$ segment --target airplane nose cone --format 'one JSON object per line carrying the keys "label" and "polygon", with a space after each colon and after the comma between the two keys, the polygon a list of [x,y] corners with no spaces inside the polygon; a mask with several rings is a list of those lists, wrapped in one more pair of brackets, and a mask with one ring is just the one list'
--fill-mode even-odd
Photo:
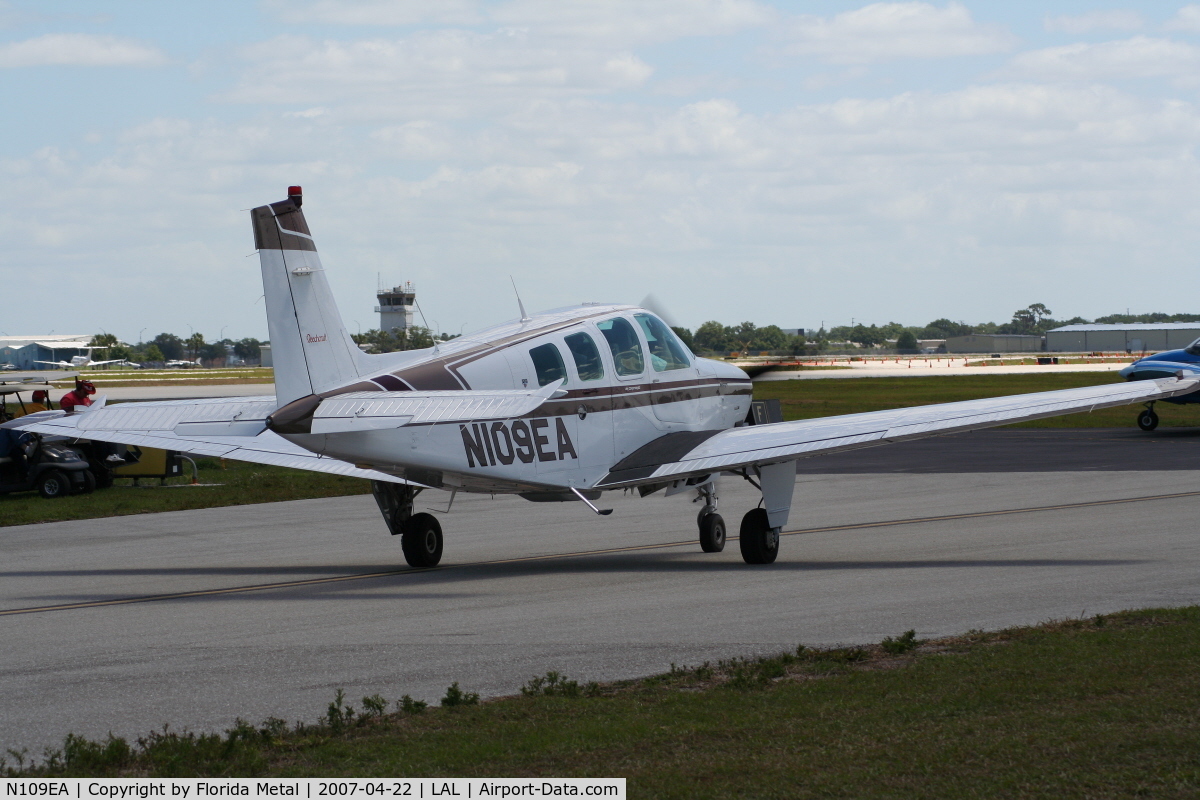
{"label": "airplane nose cone", "polygon": [[1119,374],[1124,378],[1128,379],[1133,372],[1135,372],[1136,362],[1128,366],[1119,370]]}

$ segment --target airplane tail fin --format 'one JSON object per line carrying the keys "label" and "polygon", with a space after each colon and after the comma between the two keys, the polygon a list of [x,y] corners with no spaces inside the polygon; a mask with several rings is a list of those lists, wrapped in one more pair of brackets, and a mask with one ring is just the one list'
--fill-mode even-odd
{"label": "airplane tail fin", "polygon": [[302,195],[300,187],[290,187],[287,200],[255,208],[251,212],[256,247],[260,257],[275,378],[277,401],[280,406],[306,396],[324,391],[357,378],[364,372],[365,356],[353,341],[343,323],[327,281],[301,207]]}

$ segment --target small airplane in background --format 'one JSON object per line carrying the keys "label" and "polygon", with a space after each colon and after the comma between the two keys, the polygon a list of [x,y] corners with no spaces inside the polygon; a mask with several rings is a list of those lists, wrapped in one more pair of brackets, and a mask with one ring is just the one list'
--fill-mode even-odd
{"label": "small airplane in background", "polygon": [[201,366],[201,359],[197,359],[193,361],[187,360],[167,360],[164,365],[167,368],[189,368]]}
{"label": "small airplane in background", "polygon": [[[1118,372],[1128,381],[1156,380],[1177,376],[1193,376],[1200,375],[1200,338],[1184,348],[1157,353],[1140,358]],[[1145,409],[1137,414],[1137,425],[1144,431],[1154,430],[1159,424],[1159,417],[1154,410],[1156,400],[1147,400],[1145,404]],[[1175,404],[1200,403],[1200,392],[1160,399]]]}
{"label": "small airplane in background", "polygon": [[1200,377],[1171,375],[1143,381],[797,421],[753,424],[751,379],[734,365],[695,356],[652,310],[629,305],[589,303],[528,315],[518,300],[520,318],[420,350],[368,355],[358,348],[342,322],[303,212],[301,187],[290,187],[287,199],[251,210],[255,246],[259,253],[274,362],[275,396],[104,405],[103,398],[80,413],[40,412],[4,425],[38,432],[145,446],[369,478],[384,521],[413,567],[434,567],[441,561],[444,538],[437,518],[414,510],[417,495],[432,487],[457,492],[514,494],[534,502],[574,501],[600,515],[612,513],[595,505],[605,491],[636,489],[640,495],[690,493],[703,504],[697,520],[701,550],[715,553],[726,545],[725,523],[718,511],[717,476],[732,473],[756,486],[763,500],[741,518],[739,548],[747,564],[773,563],[790,512],[798,458],[1113,406],[1167,399],[1198,391]]}
{"label": "small airplane in background", "polygon": [[117,359],[101,361],[93,361],[89,355],[79,355],[72,357],[70,361],[35,361],[36,364],[44,364],[64,369],[76,370],[89,369],[105,365],[124,362],[126,359]]}

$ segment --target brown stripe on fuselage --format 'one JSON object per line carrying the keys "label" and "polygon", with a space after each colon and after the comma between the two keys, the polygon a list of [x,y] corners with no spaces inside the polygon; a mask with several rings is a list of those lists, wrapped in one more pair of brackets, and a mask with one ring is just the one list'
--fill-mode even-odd
{"label": "brown stripe on fuselage", "polygon": [[447,358],[427,362],[395,372],[389,376],[403,381],[419,391],[448,390],[461,390],[471,388],[465,381],[447,365]]}
{"label": "brown stripe on fuselage", "polygon": [[386,375],[376,376],[370,380],[378,384],[386,391],[410,391],[412,387],[392,374],[384,374]]}
{"label": "brown stripe on fuselage", "polygon": [[[392,374],[404,380],[417,390],[470,389],[470,383],[457,371],[461,367],[491,354],[539,337],[575,326],[588,319],[619,314],[620,311],[609,310],[573,318],[567,321],[554,323],[534,330],[515,333],[499,339],[480,344],[456,354],[397,371]],[[451,376],[460,386],[446,381],[447,376]]]}
{"label": "brown stripe on fuselage", "polygon": [[[626,393],[622,391],[625,387],[599,387],[595,390],[573,390],[563,397],[550,400],[518,418],[538,418],[577,415],[581,406],[586,414],[611,412],[624,409],[641,408],[680,402],[675,393],[663,393],[657,386],[653,389],[644,389],[645,384],[637,384],[645,390]],[[749,387],[749,381],[714,381],[706,383],[702,381],[682,381],[677,383],[683,384],[696,383],[692,386],[693,400],[721,395],[722,383],[734,383],[739,390],[725,394],[748,394],[752,391]],[[427,422],[411,423],[405,427],[416,427],[467,422],[471,420],[441,420]],[[746,387],[744,392],[739,385],[744,383]]]}

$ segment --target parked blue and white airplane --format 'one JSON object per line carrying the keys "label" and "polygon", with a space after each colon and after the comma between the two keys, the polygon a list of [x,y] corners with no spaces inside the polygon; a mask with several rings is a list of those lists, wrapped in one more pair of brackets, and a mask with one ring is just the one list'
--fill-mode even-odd
{"label": "parked blue and white airplane", "polygon": [[755,564],[773,563],[788,519],[799,458],[1106,407],[1166,399],[1200,390],[1200,377],[1170,375],[1152,380],[773,424],[747,424],[752,391],[748,375],[730,364],[694,356],[652,311],[629,305],[584,304],[527,316],[423,350],[367,355],[355,345],[340,317],[303,212],[300,187],[290,187],[288,199],[253,209],[250,216],[260,259],[275,369],[274,396],[104,405],[103,398],[81,413],[40,412],[4,425],[37,432],[153,447],[369,478],[389,531],[400,536],[405,559],[414,567],[437,566],[443,553],[443,533],[436,517],[414,511],[415,496],[425,489],[516,494],[532,501],[577,501],[599,514],[611,513],[594,505],[604,491],[636,488],[640,494],[694,492],[703,505],[698,521],[701,549],[720,552],[726,541],[725,524],[717,509],[716,477],[724,471],[738,474],[761,491],[762,502],[742,516],[739,545],[744,561]]}
{"label": "parked blue and white airplane", "polygon": [[[1174,376],[1189,377],[1200,375],[1200,338],[1184,348],[1157,353],[1140,358],[1121,370],[1120,374],[1129,381],[1156,380]],[[1137,415],[1137,424],[1142,430],[1149,431],[1153,430],[1159,425],[1159,417],[1154,410],[1155,400],[1145,401],[1145,409]],[[1161,399],[1176,404],[1200,403],[1200,391]]]}

